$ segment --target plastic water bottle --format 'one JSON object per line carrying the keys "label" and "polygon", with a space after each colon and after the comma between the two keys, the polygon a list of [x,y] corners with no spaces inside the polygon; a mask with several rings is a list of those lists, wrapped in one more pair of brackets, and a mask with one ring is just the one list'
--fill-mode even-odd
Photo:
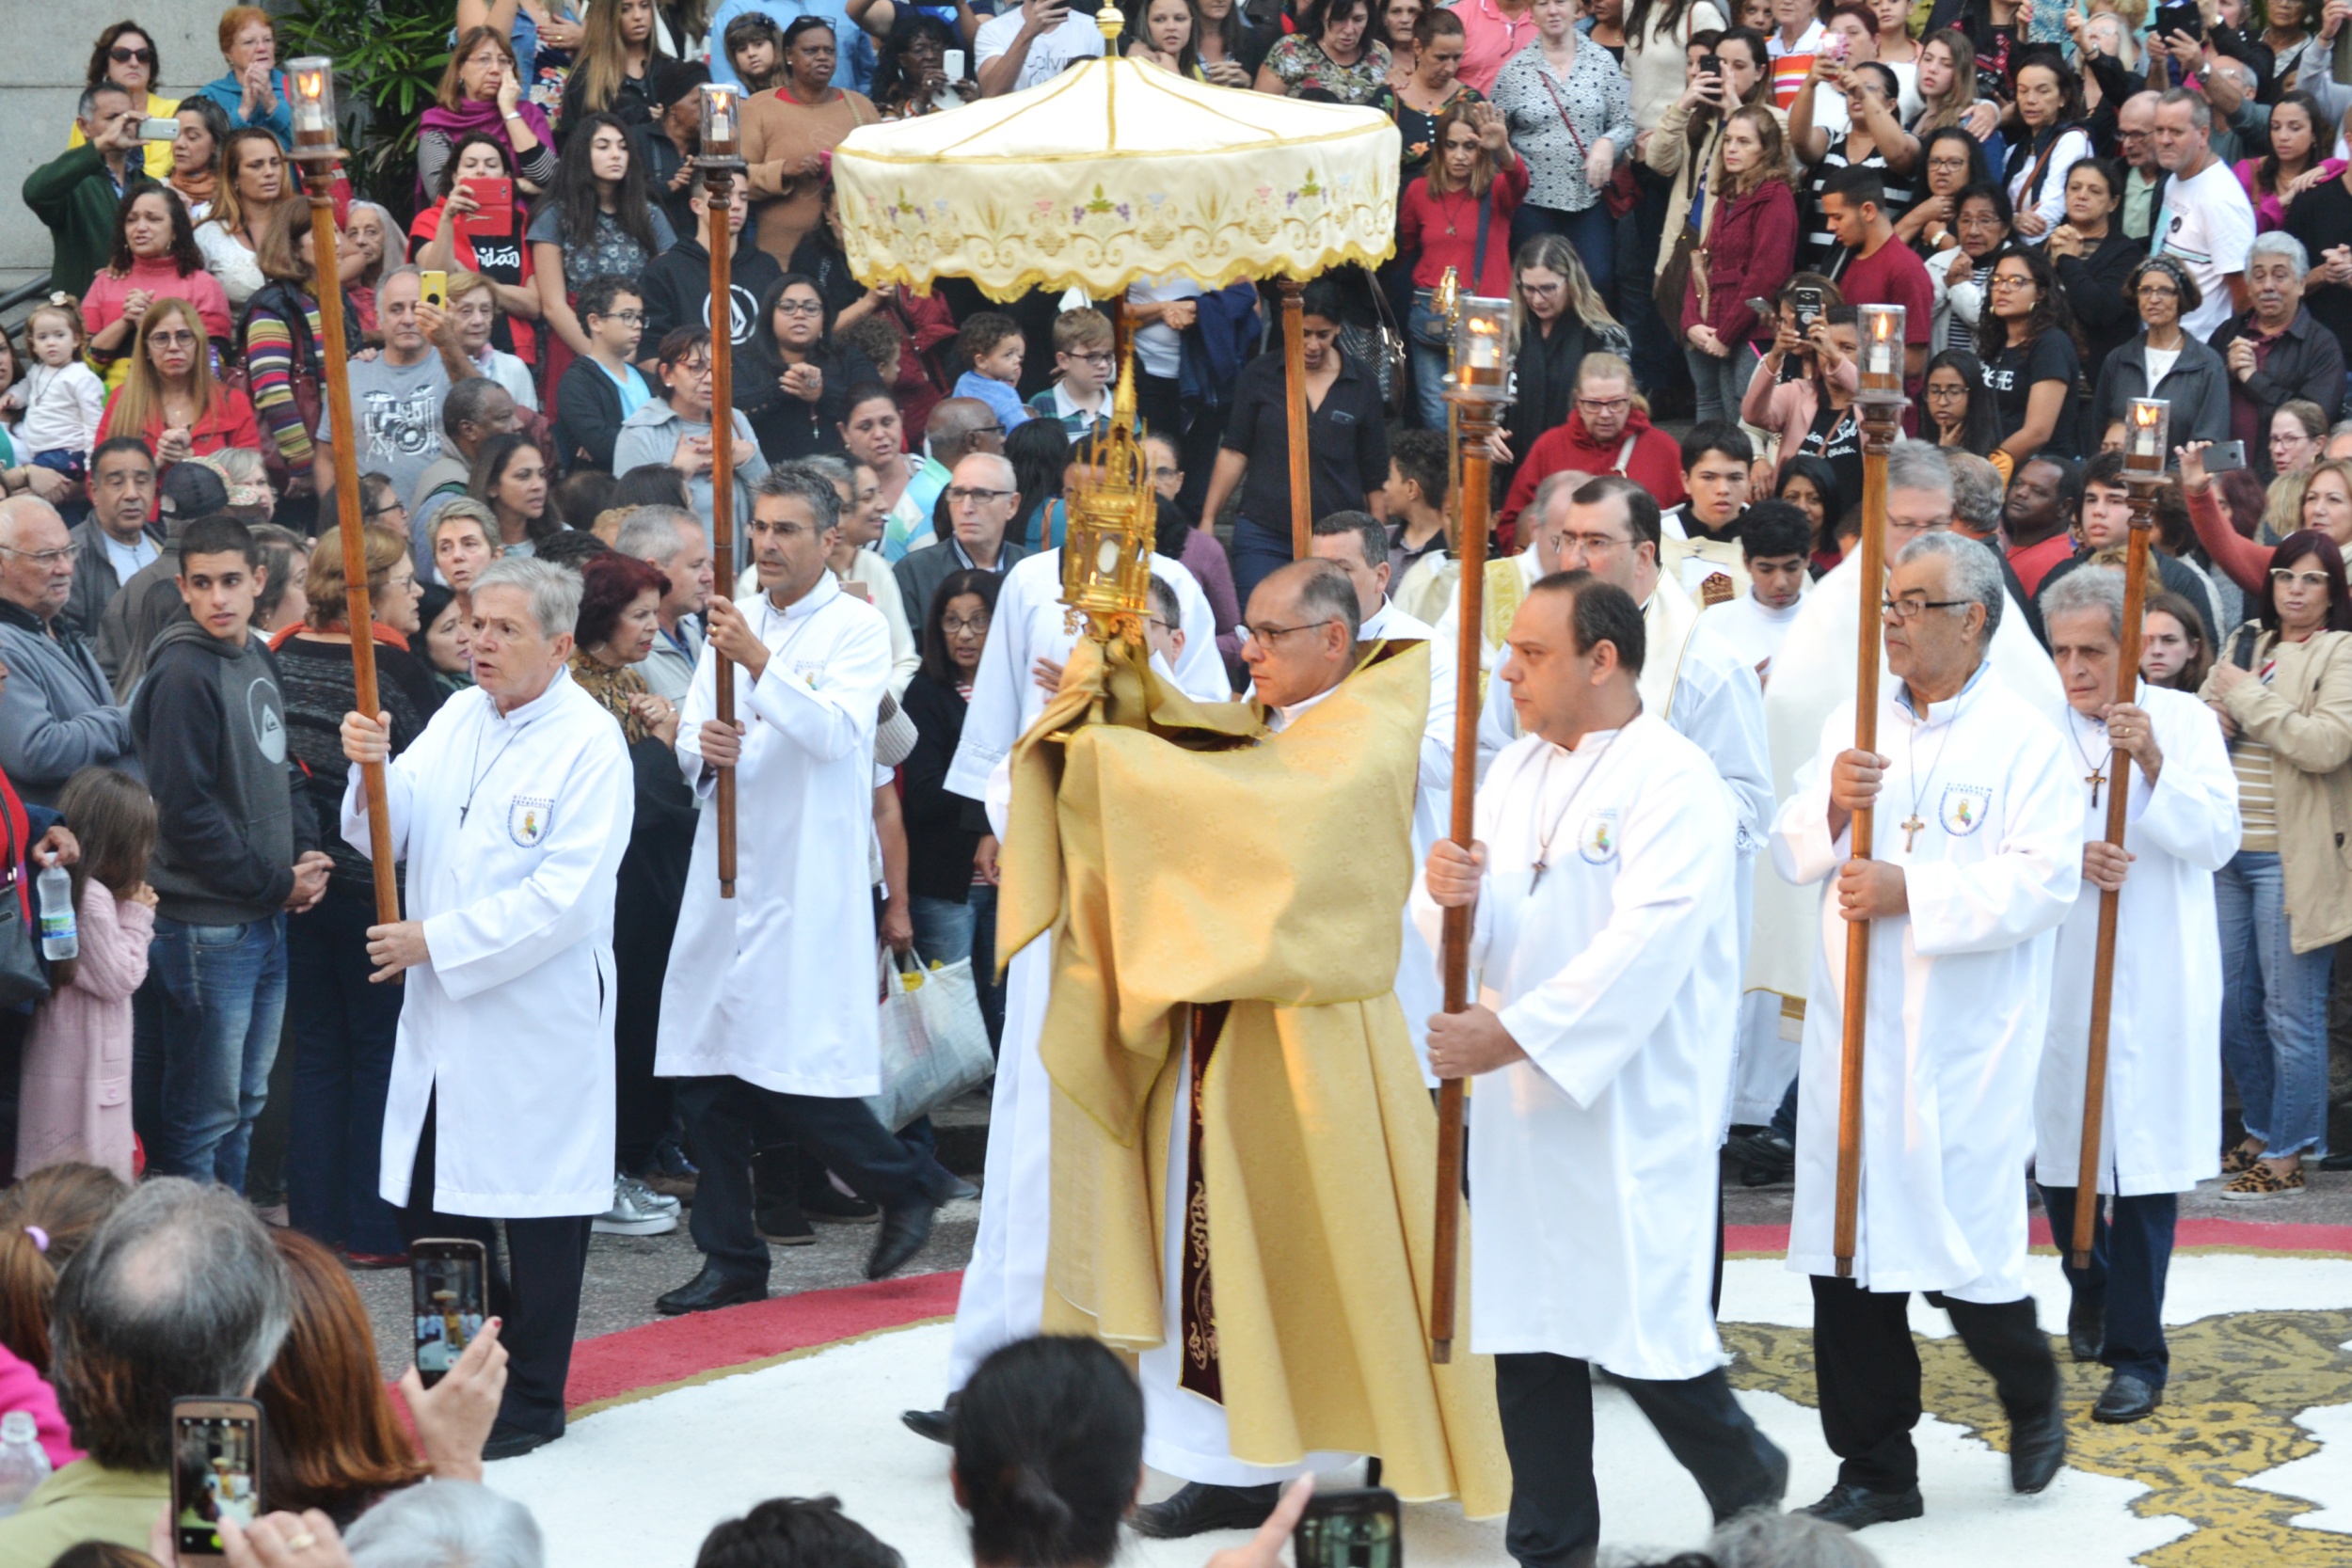
{"label": "plastic water bottle", "polygon": [[43,958],[56,962],[78,957],[78,942],[70,872],[58,865],[51,865],[40,872],[36,882]]}
{"label": "plastic water bottle", "polygon": [[51,1474],[53,1465],[38,1440],[35,1418],[29,1411],[16,1410],[0,1418],[0,1518],[15,1513],[28,1496]]}

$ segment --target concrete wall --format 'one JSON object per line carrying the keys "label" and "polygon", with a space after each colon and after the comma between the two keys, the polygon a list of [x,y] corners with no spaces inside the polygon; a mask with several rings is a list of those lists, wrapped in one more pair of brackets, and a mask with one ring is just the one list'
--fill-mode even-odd
{"label": "concrete wall", "polygon": [[0,0],[0,290],[45,271],[50,256],[50,233],[23,204],[20,193],[25,175],[64,150],[93,43],[100,31],[123,16],[135,17],[152,35],[162,64],[160,93],[172,99],[225,71],[216,41],[221,0]]}

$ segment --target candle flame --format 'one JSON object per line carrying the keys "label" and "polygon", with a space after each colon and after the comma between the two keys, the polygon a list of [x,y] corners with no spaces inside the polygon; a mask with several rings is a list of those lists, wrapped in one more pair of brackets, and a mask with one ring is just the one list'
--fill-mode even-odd
{"label": "candle flame", "polygon": [[323,95],[324,74],[316,71],[306,71],[297,76],[297,89],[303,98],[315,101]]}

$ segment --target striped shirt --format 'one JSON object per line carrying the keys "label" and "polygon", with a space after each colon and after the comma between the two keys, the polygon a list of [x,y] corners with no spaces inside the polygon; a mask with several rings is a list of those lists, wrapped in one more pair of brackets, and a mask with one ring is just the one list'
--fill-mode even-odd
{"label": "striped shirt", "polygon": [[[2242,829],[2241,850],[2277,853],[2280,846],[2276,813],[2272,750],[2266,744],[2242,736],[2231,743],[2232,764],[2237,779]],[[2264,660],[2258,677],[2267,686],[2276,669],[2276,658]]]}

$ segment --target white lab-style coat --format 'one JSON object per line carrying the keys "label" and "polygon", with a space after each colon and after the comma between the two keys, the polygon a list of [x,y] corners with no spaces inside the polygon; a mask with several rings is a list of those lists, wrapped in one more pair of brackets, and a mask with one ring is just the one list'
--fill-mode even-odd
{"label": "white lab-style coat", "polygon": [[[616,875],[634,820],[634,779],[622,732],[610,714],[560,670],[541,696],[503,715],[480,687],[454,694],[385,773],[394,857],[405,861],[406,916],[422,923],[430,959],[406,972],[381,1143],[379,1194],[397,1207],[408,1203],[415,1155],[429,1104],[437,1117],[434,1210],[503,1219],[599,1214],[612,1206],[615,1105],[612,937]],[[365,853],[371,838],[360,769],[352,768],[341,816],[344,840]]]}
{"label": "white lab-style coat", "polygon": [[[2048,1020],[2056,931],[2073,908],[2079,884],[2084,823],[2074,760],[2043,713],[1983,665],[1959,695],[1915,716],[1899,681],[1883,694],[1875,746],[1889,759],[1873,816],[1875,857],[1904,870],[1909,914],[1872,921],[1862,1115],[1862,1162],[1854,1280],[1870,1291],[1932,1291],[1981,1305],[2023,1300],[2027,1226],[2026,1181],[2036,1072]],[[1834,1275],[1834,1219],[1847,928],[1834,897],[1821,896],[1802,1053],[1795,1203],[1788,1267],[1808,1275]],[[1802,887],[1832,881],[1850,855],[1850,832],[1832,839],[1828,820],[1831,765],[1853,744],[1851,703],[1834,710],[1773,826],[1773,856],[1783,877]],[[1923,823],[1907,849],[1905,820]]]}
{"label": "white lab-style coat", "polygon": [[[1815,757],[1828,715],[1841,705],[1850,715],[1856,689],[1856,659],[1861,605],[1859,551],[1854,549],[1802,599],[1799,615],[1781,643],[1766,690],[1765,712],[1776,800],[1786,802],[1794,791],[1796,774]],[[1747,984],[1790,997],[1805,997],[1814,967],[1819,889],[1792,887],[1778,878],[1757,879]],[[2049,655],[2034,638],[2014,600],[2005,597],[2002,616],[1992,639],[1989,664],[2006,686],[2044,716],[2057,714],[2066,698]],[[1895,689],[1882,651],[1881,693]],[[1870,596],[1874,608],[1883,594],[1883,586]]]}
{"label": "white lab-style coat", "polygon": [[[1450,832],[1452,775],[1455,719],[1458,644],[1439,638],[1432,627],[1386,601],[1360,625],[1360,641],[1422,640],[1429,643],[1431,674],[1428,710],[1422,745],[1411,834],[1414,864],[1422,863],[1437,839]],[[1426,1069],[1426,1019],[1444,1008],[1441,974],[1408,906],[1402,911],[1403,942],[1395,989],[1424,1078],[1434,1087],[1438,1080]]]}
{"label": "white lab-style coat", "polygon": [[[1482,998],[1530,1057],[1481,1079],[1470,1125],[1472,1349],[1481,1354],[1548,1353],[1591,1360],[1622,1376],[1678,1381],[1707,1373],[1724,1362],[1709,1303],[1716,1234],[1716,1133],[1727,1090],[1739,988],[1732,808],[1708,757],[1657,717],[1644,713],[1620,731],[1585,736],[1573,753],[1529,736],[1499,755],[1478,795],[1475,834],[1487,852],[1470,953]],[[1435,949],[1443,914],[1426,893],[1425,873],[1417,877],[1412,908]]]}
{"label": "white lab-style coat", "polygon": [[[2127,768],[2131,790],[2124,847],[2134,857],[2120,895],[2099,1189],[2127,1196],[2186,1191],[2219,1172],[2221,964],[2213,876],[2240,847],[2237,782],[2215,714],[2193,694],[2141,685],[2137,702],[2149,716],[2163,762],[2153,788],[2138,766],[2120,752],[2109,761],[2105,724],[2068,710],[2074,739],[2065,757],[2096,765],[2111,780]],[[2078,1186],[2082,1111],[2100,893],[2088,881],[2058,935],[2050,1018],[2035,1100],[2037,1179],[2050,1186]],[[2106,787],[2093,805],[2088,766],[2076,768],[2087,842],[2106,833]]]}
{"label": "white lab-style coat", "polygon": [[656,1072],[664,1077],[729,1076],[778,1092],[826,1098],[867,1097],[880,1091],[879,1016],[867,844],[872,832],[874,730],[893,665],[884,616],[870,604],[844,592],[829,570],[801,600],[779,611],[765,594],[740,606],[753,632],[770,651],[757,682],[738,681],[738,718],[747,727],[738,766],[738,878],[735,899],[721,898],[717,874],[716,774],[699,753],[700,726],[715,715],[716,648],[706,645],[681,712],[676,748],[684,776],[705,802],[662,993]]}
{"label": "white lab-style coat", "polygon": [[[1053,973],[1050,932],[1025,944],[1008,959],[1006,1008],[985,1156],[982,1210],[972,1256],[962,1275],[951,1349],[949,1387],[960,1388],[986,1355],[1001,1345],[1037,1334],[1041,1320],[1050,1224],[1051,1084],[1038,1051]],[[1031,669],[1040,657],[1066,663],[1076,640],[1060,601],[1060,550],[1055,547],[1025,558],[1005,572],[946,788],[990,806],[992,826],[1002,835],[1011,750],[1041,712],[1048,695],[1035,684]],[[1150,570],[1176,590],[1186,638],[1171,678],[1187,694],[1203,703],[1230,700],[1232,686],[1215,644],[1213,612],[1196,578],[1175,560],[1153,554]]]}

